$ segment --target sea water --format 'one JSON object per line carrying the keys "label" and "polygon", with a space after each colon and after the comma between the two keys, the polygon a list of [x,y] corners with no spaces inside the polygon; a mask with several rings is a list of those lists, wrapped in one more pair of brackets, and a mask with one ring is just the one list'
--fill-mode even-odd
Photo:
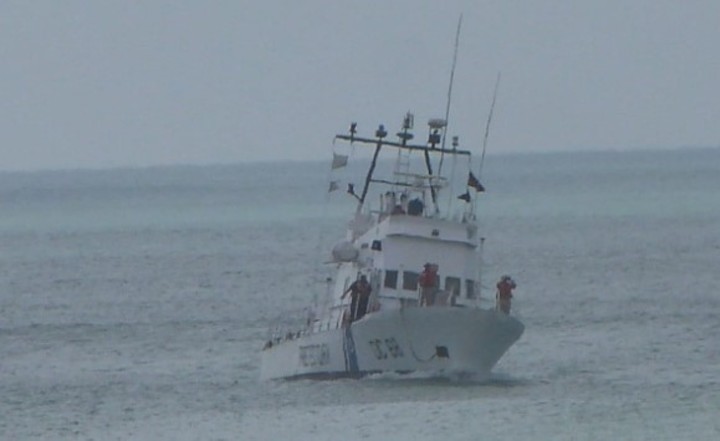
{"label": "sea water", "polygon": [[327,252],[342,235],[354,201],[345,192],[326,193],[332,174],[327,163],[275,163],[222,166],[0,173],[0,440],[109,440],[465,440],[488,439],[535,440],[661,440],[720,439],[720,149],[681,149],[670,151],[525,154],[488,156],[481,178],[488,192],[481,194],[478,212],[485,241],[483,257],[484,296],[491,297],[494,281],[507,272],[518,282],[514,307],[526,326],[525,334],[500,361],[490,381],[382,375],[356,380],[259,382],[259,353],[272,325],[295,323],[316,297],[324,295]]}

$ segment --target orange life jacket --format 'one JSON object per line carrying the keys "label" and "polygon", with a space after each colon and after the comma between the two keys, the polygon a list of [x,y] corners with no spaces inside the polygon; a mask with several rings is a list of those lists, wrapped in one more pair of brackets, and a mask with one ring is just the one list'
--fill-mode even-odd
{"label": "orange life jacket", "polygon": [[512,298],[512,291],[513,287],[511,283],[505,280],[502,281],[497,283],[498,295],[501,299],[507,299]]}
{"label": "orange life jacket", "polygon": [[424,288],[430,287],[434,287],[435,285],[436,274],[432,271],[426,270],[421,273],[418,281],[420,286]]}

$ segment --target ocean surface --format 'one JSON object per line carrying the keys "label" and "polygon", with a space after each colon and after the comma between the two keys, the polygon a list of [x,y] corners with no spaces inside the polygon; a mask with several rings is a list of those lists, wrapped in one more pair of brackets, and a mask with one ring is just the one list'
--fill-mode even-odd
{"label": "ocean surface", "polygon": [[352,211],[352,199],[339,191],[328,197],[329,164],[310,162],[78,171],[0,172],[0,440],[34,440],[636,440],[720,439],[720,149],[682,149],[667,151],[526,154],[488,156],[482,178],[487,189],[478,211],[482,221],[486,285],[507,272],[519,282],[514,307],[527,327],[524,335],[499,363],[489,382],[383,375],[357,380],[259,382],[259,352],[273,324],[293,324],[322,288],[327,269],[321,264]]}

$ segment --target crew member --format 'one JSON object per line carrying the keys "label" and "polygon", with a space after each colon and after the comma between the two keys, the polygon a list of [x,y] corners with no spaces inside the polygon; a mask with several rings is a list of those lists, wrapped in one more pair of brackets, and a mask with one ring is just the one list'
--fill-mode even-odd
{"label": "crew member", "polygon": [[356,321],[363,317],[366,313],[370,295],[372,289],[365,275],[361,275],[360,278],[351,284],[341,297],[343,300],[349,292],[351,296],[350,319],[352,321]]}
{"label": "crew member", "polygon": [[431,306],[435,303],[435,299],[437,292],[437,276],[438,266],[430,263],[426,263],[422,272],[419,277],[418,283],[420,287],[420,306]]}
{"label": "crew member", "polygon": [[496,285],[497,289],[496,300],[496,309],[500,310],[506,314],[509,314],[511,308],[512,290],[516,288],[516,284],[514,280],[508,275],[504,275]]}

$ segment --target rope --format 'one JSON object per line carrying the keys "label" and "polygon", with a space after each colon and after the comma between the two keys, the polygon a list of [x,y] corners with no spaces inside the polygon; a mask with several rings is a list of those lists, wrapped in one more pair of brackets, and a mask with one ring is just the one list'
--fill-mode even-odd
{"label": "rope", "polygon": [[401,305],[400,311],[401,325],[405,333],[406,339],[410,348],[410,351],[414,359],[419,362],[424,363],[429,362],[437,356],[437,353],[433,354],[433,355],[426,359],[420,358],[415,351],[408,331],[405,322],[404,314],[403,312],[404,308]]}

